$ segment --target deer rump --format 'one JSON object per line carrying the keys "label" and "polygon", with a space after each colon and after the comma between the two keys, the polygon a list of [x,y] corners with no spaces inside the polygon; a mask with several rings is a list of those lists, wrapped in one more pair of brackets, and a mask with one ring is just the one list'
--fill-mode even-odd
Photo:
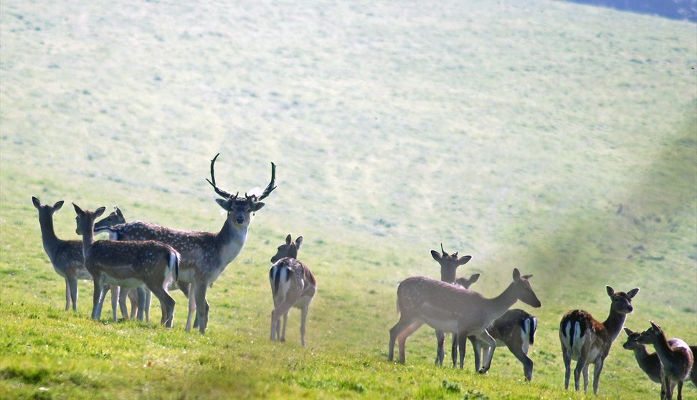
{"label": "deer rump", "polygon": [[[272,289],[272,293],[275,306],[285,301],[288,295],[291,290],[299,291],[303,290],[306,285],[305,280],[306,275],[304,266],[298,260],[287,257],[276,262],[269,271],[269,278]],[[307,278],[312,279],[312,274]]]}

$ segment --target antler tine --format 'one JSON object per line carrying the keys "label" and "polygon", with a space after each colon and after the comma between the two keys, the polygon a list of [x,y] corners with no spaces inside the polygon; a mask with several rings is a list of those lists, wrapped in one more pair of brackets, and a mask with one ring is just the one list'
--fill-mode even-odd
{"label": "antler tine", "polygon": [[442,255],[447,256],[448,254],[444,251],[442,243],[440,244],[441,246]]}
{"label": "antler tine", "polygon": [[276,165],[272,162],[271,161],[272,171],[271,180],[270,182],[261,195],[254,201],[259,201],[264,199],[265,198],[270,195],[270,194],[276,187],[275,185],[274,187],[275,179],[275,171]]}
{"label": "antler tine", "polygon": [[[211,175],[211,179],[206,179],[207,182],[213,187],[215,191],[218,195],[227,199],[228,198],[232,197],[233,196],[229,193],[223,190],[218,187],[217,186],[215,182],[214,169],[214,165],[220,153],[219,153],[215,155],[215,156],[211,161],[210,171]],[[237,195],[234,196],[237,197]]]}

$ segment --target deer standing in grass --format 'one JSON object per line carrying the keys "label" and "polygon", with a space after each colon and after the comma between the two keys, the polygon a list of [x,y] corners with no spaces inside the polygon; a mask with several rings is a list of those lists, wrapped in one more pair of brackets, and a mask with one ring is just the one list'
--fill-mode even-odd
{"label": "deer standing in grass", "polygon": [[[301,321],[300,330],[302,347],[305,347],[305,339],[306,323],[309,306],[316,292],[317,286],[316,280],[310,269],[304,264],[297,260],[297,255],[303,240],[302,236],[297,237],[293,243],[290,233],[286,238],[285,243],[279,246],[275,255],[271,258],[272,266],[269,272],[269,276],[274,304],[274,309],[271,314],[271,340],[284,342],[288,312],[292,306],[301,309]],[[284,319],[281,326],[281,317]]]}
{"label": "deer standing in grass", "polygon": [[[657,353],[649,353],[646,348],[646,345],[639,343],[640,333],[631,331],[630,329],[625,327],[624,330],[628,337],[626,341],[623,345],[623,348],[633,351],[636,360],[642,371],[644,371],[651,381],[661,384],[661,363]],[[663,387],[661,393],[661,399],[665,398],[664,397]]]}
{"label": "deer standing in grass", "polygon": [[169,285],[177,279],[180,257],[179,253],[170,246],[159,242],[151,241],[114,241],[108,240],[94,241],[94,221],[106,210],[103,206],[94,211],[83,210],[78,206],[73,204],[79,219],[80,228],[83,235],[83,254],[85,267],[93,277],[94,286],[92,319],[99,319],[105,284],[129,287],[138,287],[145,284],[160,302],[162,311],[161,323],[168,327],[172,327],[175,302],[168,292]]}
{"label": "deer standing in grass", "polygon": [[77,312],[78,292],[78,279],[87,280],[91,279],[90,273],[85,269],[83,260],[82,247],[82,242],[75,240],[62,240],[57,237],[54,230],[53,219],[53,214],[63,206],[64,202],[60,200],[53,205],[42,205],[37,197],[32,197],[32,202],[34,206],[38,211],[41,230],[43,247],[51,262],[56,273],[65,279],[65,310],[67,311],[72,303],[72,310]]}
{"label": "deer standing in grass", "polygon": [[560,322],[559,335],[565,368],[565,390],[569,385],[571,360],[577,360],[574,376],[575,390],[579,390],[580,376],[583,372],[584,392],[587,391],[588,381],[588,367],[590,363],[594,364],[593,392],[597,394],[600,376],[605,360],[609,353],[612,343],[617,337],[622,329],[627,315],[633,311],[631,302],[635,295],[639,292],[639,288],[635,288],[626,293],[622,292],[615,292],[612,287],[606,286],[607,293],[611,300],[609,316],[604,322],[596,321],[589,312],[581,310],[574,310],[565,314]]}
{"label": "deer standing in grass", "polygon": [[[112,308],[115,321],[116,315],[117,302],[124,319],[135,319],[149,321],[149,312],[151,300],[151,292],[144,286],[136,288],[122,288],[118,287],[111,287],[112,293]],[[114,207],[114,210],[107,216],[100,220],[95,222],[94,227],[94,232],[97,233],[105,232],[107,228],[112,226],[127,223],[122,212],[118,207]],[[76,234],[82,235],[79,222],[79,217],[76,216]],[[126,300],[130,300],[131,310],[129,315]],[[109,239],[114,240],[111,234]],[[103,304],[99,304],[100,310]]]}
{"label": "deer standing in grass", "polygon": [[639,335],[637,342],[641,344],[649,344],[653,345],[660,361],[661,367],[661,399],[666,399],[671,400],[674,389],[677,383],[678,389],[678,400],[682,400],[682,391],[683,381],[689,378],[694,362],[694,356],[692,350],[682,339],[675,338],[668,341],[661,327],[651,321],[651,327]]}
{"label": "deer standing in grass", "polygon": [[459,337],[474,336],[491,349],[486,356],[484,364],[478,372],[485,373],[489,369],[496,342],[485,330],[491,323],[502,315],[518,300],[535,307],[542,306],[528,280],[532,275],[521,275],[517,267],[512,274],[513,282],[496,298],[485,298],[476,292],[450,284],[424,277],[412,277],[400,282],[397,293],[397,303],[400,314],[400,320],[390,331],[390,338],[388,350],[388,360],[393,360],[395,340],[399,342],[399,363],[405,363],[405,342],[409,336],[425,323],[434,328],[446,332],[456,332]]}
{"label": "deer standing in grass", "polygon": [[[537,318],[525,311],[520,309],[510,309],[497,319],[487,328],[487,332],[497,341],[497,345],[505,344],[511,352],[523,365],[525,378],[529,381],[532,379],[533,367],[533,362],[527,355],[530,346],[534,345],[534,338],[537,326]],[[473,346],[475,357],[475,370],[480,370],[481,354],[484,347],[478,346],[474,337],[468,337]],[[458,278],[455,283],[467,289],[479,279],[479,274],[475,274],[469,278]],[[463,337],[460,346],[460,368],[463,368],[465,354],[464,350],[465,346],[465,341]]]}
{"label": "deer standing in grass", "polygon": [[193,315],[197,314],[194,327],[198,326],[200,333],[205,333],[208,322],[209,306],[206,299],[207,290],[225,269],[229,263],[237,257],[246,242],[248,229],[252,215],[264,206],[263,199],[270,195],[275,188],[275,164],[271,163],[272,167],[271,181],[260,196],[246,194],[241,199],[239,192],[233,195],[215,185],[214,166],[219,153],[211,161],[210,170],[211,178],[208,182],[220,197],[216,201],[228,214],[220,231],[216,233],[210,232],[182,231],[138,221],[103,228],[115,240],[155,240],[172,246],[182,255],[178,285],[189,299],[189,305],[186,330],[190,331]]}
{"label": "deer standing in grass", "polygon": [[[471,256],[468,255],[458,258],[458,251],[450,255],[444,251],[442,243],[441,244],[441,251],[440,255],[436,250],[431,250],[431,254],[434,260],[440,264],[441,281],[453,284],[456,279],[456,272],[458,267],[465,264],[471,260]],[[444,355],[444,347],[445,333],[436,329],[437,347],[437,355],[435,361],[436,365],[442,366]],[[453,366],[456,367],[457,349],[457,334],[453,332],[451,351]]]}

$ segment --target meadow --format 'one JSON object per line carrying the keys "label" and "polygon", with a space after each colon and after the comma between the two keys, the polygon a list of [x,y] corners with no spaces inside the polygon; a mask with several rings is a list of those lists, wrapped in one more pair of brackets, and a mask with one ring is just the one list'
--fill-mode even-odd
{"label": "meadow", "polygon": [[[626,325],[641,331],[654,319],[671,335],[697,344],[697,31],[696,24],[554,1],[403,2],[262,2],[241,3],[24,2],[9,0],[0,3],[0,277],[0,398],[206,398],[643,399],[658,396],[659,387],[644,377],[620,335],[605,363],[598,396],[564,391],[558,324],[564,311],[582,307],[604,320],[609,308],[605,285],[621,290],[641,287]],[[253,220],[246,246],[209,290],[210,319],[206,336],[184,332],[186,301],[178,292],[173,329],[134,321],[89,320],[92,283],[81,281],[78,313],[64,312],[64,284],[43,252],[33,194],[45,204],[63,200],[91,209],[118,204],[129,220],[145,220],[176,228],[218,231],[225,217],[206,181],[210,159],[220,151],[215,178],[225,190],[245,192],[268,184],[270,161],[277,163],[277,187]],[[412,275],[439,276],[429,251],[440,246],[474,257],[458,274],[482,273],[474,288],[491,297],[507,287],[514,266],[529,275],[543,307],[529,311],[539,318],[538,334],[529,356],[536,362],[532,383],[524,382],[521,364],[504,348],[498,349],[488,375],[475,374],[470,353],[464,370],[434,367],[435,341],[432,329],[422,328],[408,340],[406,365],[387,362],[388,329],[398,320],[395,305],[397,283]],[[268,341],[272,301],[267,276],[270,258],[288,233],[306,238],[300,255],[318,277],[318,292],[310,309],[306,349],[300,346],[297,311],[291,311],[286,344]],[[58,237],[76,239],[73,208],[68,204],[54,216]],[[684,396],[697,398],[697,388],[687,383]]]}

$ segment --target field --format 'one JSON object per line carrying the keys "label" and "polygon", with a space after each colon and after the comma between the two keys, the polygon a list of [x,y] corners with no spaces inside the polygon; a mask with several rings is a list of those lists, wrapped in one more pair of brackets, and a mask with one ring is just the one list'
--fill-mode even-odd
{"label": "field", "polygon": [[[659,387],[642,375],[621,334],[606,361],[598,397],[563,391],[563,367],[557,333],[560,316],[569,309],[584,308],[604,320],[609,306],[605,284],[624,291],[640,286],[627,326],[642,331],[654,319],[671,335],[697,344],[697,39],[695,24],[559,2],[542,1],[392,2],[256,2],[242,3],[23,2],[7,0],[0,3],[0,270],[0,291],[0,398],[204,398],[643,399],[658,396]],[[225,219],[206,181],[210,159],[220,151],[216,179],[226,191],[250,191],[268,184],[270,160],[277,164],[277,188],[254,218],[246,246],[209,291],[210,317],[208,334],[185,333],[186,299],[178,292],[174,329],[132,321],[90,320],[91,283],[81,281],[79,313],[64,312],[64,285],[44,254],[32,194],[45,203],[67,201],[55,220],[58,237],[76,239],[71,201],[87,209],[118,204],[127,217],[179,228],[218,231]],[[434,332],[425,326],[409,339],[405,366],[386,361],[389,328],[399,319],[394,307],[397,283],[412,275],[438,276],[438,266],[428,254],[442,242],[446,250],[474,256],[458,274],[483,273],[474,289],[493,297],[507,286],[514,266],[526,273],[544,306],[533,311],[541,323],[530,355],[536,364],[533,382],[524,383],[521,364],[505,349],[498,350],[488,375],[475,374],[470,353],[464,370],[434,367]],[[267,276],[270,257],[288,232],[306,237],[301,257],[317,275],[319,291],[310,309],[307,348],[299,346],[298,311],[291,311],[286,344],[270,343],[268,333],[272,303]],[[697,389],[689,383],[684,391],[687,398],[697,398]]]}

